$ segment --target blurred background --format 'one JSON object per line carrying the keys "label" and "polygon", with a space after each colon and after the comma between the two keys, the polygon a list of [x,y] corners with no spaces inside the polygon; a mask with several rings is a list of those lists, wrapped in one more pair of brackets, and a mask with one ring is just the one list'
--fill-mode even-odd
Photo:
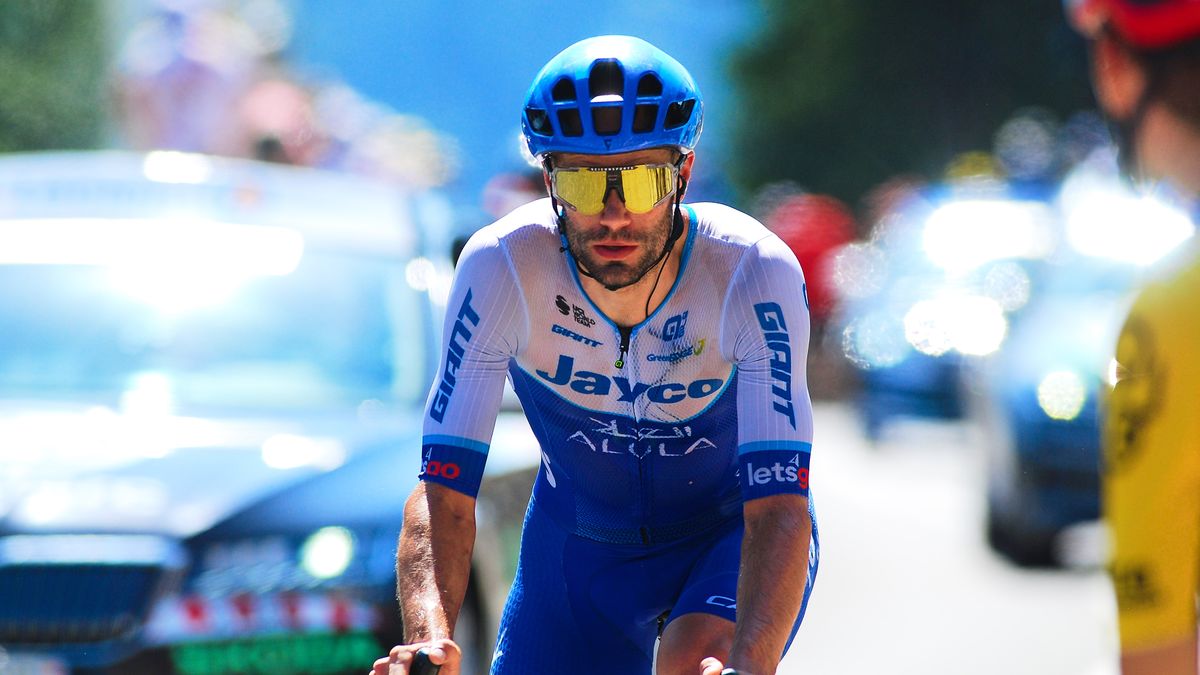
{"label": "blurred background", "polygon": [[[560,49],[591,34],[640,35],[679,59],[701,85],[707,117],[688,200],[725,202],[753,214],[790,244],[805,268],[814,322],[808,375],[816,412],[815,497],[819,503],[823,563],[806,622],[780,673],[1116,673],[1115,610],[1102,569],[1106,547],[1098,520],[1098,417],[1117,327],[1138,282],[1192,235],[1193,225],[1167,195],[1133,190],[1118,177],[1110,136],[1091,99],[1084,48],[1053,0],[922,0],[849,3],[826,0],[565,3],[267,0],[22,0],[0,3],[0,673],[359,673],[400,638],[392,567],[403,502],[418,470],[421,407],[431,379],[455,252],[473,231],[542,193],[541,178],[523,155],[518,114],[533,74]],[[479,508],[480,538],[459,636],[473,654],[470,672],[484,672],[539,452],[513,401],[499,419]]]}

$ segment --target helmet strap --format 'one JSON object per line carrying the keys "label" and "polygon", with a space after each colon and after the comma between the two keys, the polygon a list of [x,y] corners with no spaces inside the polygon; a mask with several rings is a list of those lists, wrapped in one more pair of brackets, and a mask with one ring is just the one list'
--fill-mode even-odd
{"label": "helmet strap", "polygon": [[673,248],[675,243],[684,232],[684,224],[680,206],[682,195],[681,190],[676,198],[674,206],[672,230],[659,257],[654,264],[662,262],[656,275],[654,283],[647,297],[643,316],[648,317],[650,313],[649,305],[655,292],[663,270],[666,265],[665,260]]}
{"label": "helmet strap", "polygon": [[665,260],[673,248],[674,244],[683,234],[685,225],[681,209],[681,202],[687,186],[687,180],[681,175],[680,170],[687,155],[681,155],[680,159],[676,162],[678,182],[673,205],[672,224],[671,231],[661,253],[653,265],[657,265],[661,262],[652,287],[647,296],[643,316],[648,317],[650,313],[649,305],[655,292],[663,270],[666,265]]}

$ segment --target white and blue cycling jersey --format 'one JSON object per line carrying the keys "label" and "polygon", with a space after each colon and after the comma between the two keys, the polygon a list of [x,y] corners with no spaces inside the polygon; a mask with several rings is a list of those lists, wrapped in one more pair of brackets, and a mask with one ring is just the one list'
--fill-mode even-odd
{"label": "white and blue cycling jersey", "polygon": [[727,206],[707,203],[685,206],[687,230],[679,273],[665,301],[643,322],[624,330],[606,318],[582,290],[574,260],[565,251],[548,198],[526,205],[475,234],[464,249],[448,305],[441,362],[429,397],[425,419],[421,478],[476,496],[506,378],[510,380],[541,447],[543,463],[534,490],[534,503],[565,531],[600,542],[644,544],[680,539],[740,515],[742,501],[779,493],[807,494],[813,428],[805,365],[810,330],[803,275],[792,251],[756,220]]}

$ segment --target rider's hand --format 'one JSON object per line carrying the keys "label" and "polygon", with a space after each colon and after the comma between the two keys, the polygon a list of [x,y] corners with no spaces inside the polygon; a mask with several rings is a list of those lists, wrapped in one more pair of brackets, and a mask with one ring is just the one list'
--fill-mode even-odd
{"label": "rider's hand", "polygon": [[370,675],[408,675],[410,666],[417,651],[421,649],[427,649],[431,663],[442,666],[439,675],[461,675],[462,652],[458,645],[449,639],[439,639],[427,642],[405,645],[399,645],[392,648],[388,657],[380,658],[374,664]]}
{"label": "rider's hand", "polygon": [[[709,657],[702,660],[701,665],[701,675],[722,675],[727,672],[735,672],[732,668],[728,670],[724,669],[724,664],[716,658]],[[743,671],[735,671],[744,674]]]}

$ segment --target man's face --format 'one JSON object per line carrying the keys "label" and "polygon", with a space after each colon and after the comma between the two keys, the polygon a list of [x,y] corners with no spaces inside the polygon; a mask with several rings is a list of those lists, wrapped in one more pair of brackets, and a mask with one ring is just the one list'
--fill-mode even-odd
{"label": "man's face", "polygon": [[[668,198],[646,213],[638,214],[629,211],[616,190],[609,190],[605,198],[603,211],[594,215],[585,215],[569,208],[565,209],[566,222],[564,227],[570,252],[584,269],[609,290],[617,290],[636,283],[654,266],[665,245],[671,229],[674,197]],[[563,153],[554,157],[554,166],[564,168],[601,167],[616,167],[643,164],[674,164],[677,154],[667,147],[647,150],[606,156]]]}

